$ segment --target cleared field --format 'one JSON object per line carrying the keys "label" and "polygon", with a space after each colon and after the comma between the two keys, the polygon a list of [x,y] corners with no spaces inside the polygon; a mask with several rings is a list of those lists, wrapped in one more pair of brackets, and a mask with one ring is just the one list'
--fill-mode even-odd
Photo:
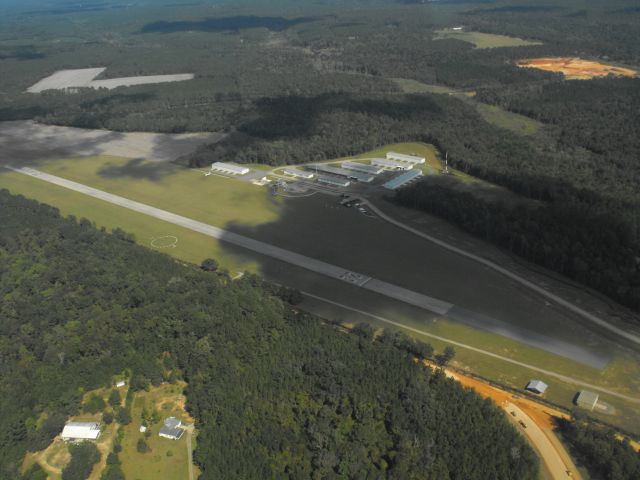
{"label": "cleared field", "polygon": [[104,67],[96,68],[69,70],[64,70],[58,71],[51,75],[42,79],[27,89],[28,93],[40,93],[44,91],[53,89],[57,90],[64,89],[71,87],[88,87],[95,78],[105,71]]}
{"label": "cleared field", "polygon": [[[111,230],[119,228],[134,235],[136,242],[140,245],[197,265],[207,258],[214,258],[219,261],[220,267],[233,273],[246,271],[259,272],[258,262],[249,260],[241,255],[234,255],[222,249],[218,241],[206,236],[148,216],[94,199],[85,195],[26,176],[8,171],[0,170],[0,188],[5,188],[15,194],[20,194],[57,207],[63,215],[73,215],[78,218],[88,218],[98,226]],[[168,241],[168,236],[175,237],[176,241]]]}
{"label": "cleared field", "polygon": [[610,65],[594,61],[585,60],[574,57],[555,57],[553,58],[540,58],[519,60],[516,64],[520,67],[525,68],[532,68],[552,72],[558,72],[563,74],[567,80],[585,80],[609,75],[631,77],[636,76],[638,72],[632,69]]}
{"label": "cleared field", "polygon": [[454,39],[464,41],[473,44],[475,48],[481,49],[507,47],[513,47],[537,45],[543,44],[537,41],[532,41],[514,37],[470,31],[456,31],[449,29],[445,29],[436,31],[435,40],[448,39]]}
{"label": "cleared field", "polygon": [[513,132],[517,134],[526,135],[533,135],[539,131],[544,125],[537,121],[522,115],[506,111],[496,106],[478,103],[476,108],[485,121],[493,125]]}
{"label": "cleared field", "polygon": [[[214,142],[223,137],[219,133],[162,134],[137,132],[124,133],[105,130],[92,130],[68,127],[44,125],[31,121],[12,121],[10,122],[0,122],[0,164],[9,163],[16,165],[39,163],[48,159],[53,159],[99,155],[112,155],[158,162],[169,162],[196,149],[200,145]],[[157,167],[144,169],[148,164],[132,162],[129,166],[129,175],[157,175],[163,172]],[[137,172],[133,167],[138,166]]]}
{"label": "cleared field", "polygon": [[92,88],[96,89],[101,88],[112,89],[124,86],[129,86],[184,81],[194,79],[194,74],[178,74],[145,76],[127,77],[98,80],[94,79],[104,72],[107,68],[97,68],[66,70],[58,71],[49,76],[42,79],[26,90],[30,93],[40,93],[47,90],[63,90],[73,88]]}
{"label": "cleared field", "polygon": [[[187,432],[178,441],[159,437],[158,433],[165,418],[173,416],[182,420],[183,424],[189,425],[194,423],[184,409],[185,398],[182,394],[185,384],[180,384],[169,384],[153,387],[148,391],[142,391],[136,392],[132,409],[132,422],[124,428],[125,433],[122,443],[123,448],[120,457],[124,474],[127,479],[134,480],[160,479],[173,480],[187,480],[188,476]],[[156,410],[159,422],[149,426],[150,435],[146,436],[138,431],[142,423],[142,414],[145,409],[150,413]],[[143,454],[138,452],[136,446],[139,438],[144,438],[151,450]]]}
{"label": "cleared field", "polygon": [[425,84],[416,80],[401,78],[392,78],[391,80],[401,89],[403,93],[411,94],[424,93],[447,94],[469,94],[466,92],[462,92],[446,86]]}

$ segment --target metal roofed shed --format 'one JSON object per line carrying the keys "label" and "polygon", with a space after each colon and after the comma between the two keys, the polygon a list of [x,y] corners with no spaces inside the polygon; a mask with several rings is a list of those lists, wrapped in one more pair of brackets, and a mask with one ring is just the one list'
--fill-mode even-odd
{"label": "metal roofed shed", "polygon": [[592,411],[595,407],[599,399],[599,395],[589,391],[583,390],[578,393],[576,400],[576,404],[580,407]]}
{"label": "metal roofed shed", "polygon": [[335,167],[329,165],[323,164],[314,164],[307,167],[325,173],[341,176],[354,180],[368,183],[374,180],[374,176],[369,175],[351,170]]}
{"label": "metal roofed shed", "polygon": [[397,176],[383,185],[386,188],[392,190],[399,188],[420,177],[422,174],[421,170],[413,169],[408,171]]}
{"label": "metal roofed shed", "polygon": [[287,168],[283,170],[285,175],[286,175],[307,179],[311,179],[315,176],[312,172],[299,170],[300,169],[291,168]]}
{"label": "metal roofed shed", "polygon": [[60,437],[65,441],[84,440],[95,440],[99,437],[101,432],[99,423],[95,422],[68,422],[64,427]]}
{"label": "metal roofed shed", "polygon": [[395,160],[408,163],[415,164],[424,164],[426,160],[424,157],[421,157],[412,155],[408,155],[395,152],[388,152],[385,157],[390,160]]}
{"label": "metal roofed shed", "polygon": [[322,176],[319,175],[317,178],[318,182],[334,186],[343,187],[347,187],[352,183],[348,180],[334,177]]}
{"label": "metal roofed shed", "polygon": [[356,171],[372,175],[377,175],[383,172],[385,170],[378,166],[364,164],[350,161],[342,162],[341,167],[344,169]]}
{"label": "metal roofed shed", "polygon": [[540,380],[532,380],[525,386],[526,390],[539,394],[543,394],[546,390],[548,387],[548,385]]}
{"label": "metal roofed shed", "polygon": [[408,163],[404,162],[400,162],[383,158],[377,158],[371,160],[371,165],[378,166],[384,169],[389,170],[407,170],[411,169],[412,165]]}
{"label": "metal roofed shed", "polygon": [[233,164],[221,162],[214,162],[211,167],[211,171],[215,171],[228,174],[235,175],[244,175],[250,172],[249,168]]}

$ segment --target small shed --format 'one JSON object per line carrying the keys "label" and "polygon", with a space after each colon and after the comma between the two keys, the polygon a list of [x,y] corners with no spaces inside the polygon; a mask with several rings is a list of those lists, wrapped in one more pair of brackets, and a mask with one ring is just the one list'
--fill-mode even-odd
{"label": "small shed", "polygon": [[583,390],[578,393],[576,400],[576,404],[580,407],[592,411],[595,407],[599,399],[599,395],[589,391]]}
{"label": "small shed", "polygon": [[540,380],[536,380],[534,379],[529,382],[526,386],[526,390],[539,394],[543,394],[549,386],[547,384]]}
{"label": "small shed", "polygon": [[141,425],[139,429],[140,434],[141,433],[145,433],[147,431],[147,427],[143,425]]}
{"label": "small shed", "polygon": [[127,383],[123,380],[120,380],[116,382],[115,386],[118,388],[124,387],[126,384]]}

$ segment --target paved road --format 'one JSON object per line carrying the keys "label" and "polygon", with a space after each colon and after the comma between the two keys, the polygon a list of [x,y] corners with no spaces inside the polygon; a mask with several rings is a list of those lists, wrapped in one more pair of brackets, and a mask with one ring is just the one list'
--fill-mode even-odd
{"label": "paved road", "polygon": [[591,389],[626,400],[633,403],[640,404],[640,398],[626,395],[564,375],[510,358],[466,344],[444,337],[433,334],[378,315],[351,307],[307,292],[301,292],[306,296],[374,319],[400,328],[448,343],[455,346],[473,351],[493,358],[535,371],[558,379],[571,384]]}
{"label": "paved road", "polygon": [[455,253],[480,263],[498,272],[575,313],[585,319],[640,346],[640,337],[634,334],[621,329],[604,320],[590,313],[555,294],[544,289],[532,282],[484,258],[451,245],[439,239],[424,233],[401,222],[387,215],[374,205],[368,200],[364,200],[371,210],[384,220],[396,226],[412,233]]}
{"label": "paved road", "polygon": [[[567,471],[571,471],[571,466],[565,465],[559,453],[549,439],[538,425],[526,414],[518,407],[508,402],[499,406],[506,411],[508,416],[517,421],[517,427],[522,434],[528,438],[538,452],[540,456],[554,480],[562,480],[568,478]],[[526,428],[521,425],[526,425]]]}

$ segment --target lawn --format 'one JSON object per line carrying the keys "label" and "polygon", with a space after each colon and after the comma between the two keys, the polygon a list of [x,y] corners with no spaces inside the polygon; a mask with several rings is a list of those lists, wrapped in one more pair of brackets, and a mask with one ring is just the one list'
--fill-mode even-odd
{"label": "lawn", "polygon": [[529,46],[534,45],[541,45],[541,42],[527,40],[515,37],[470,31],[456,31],[448,29],[435,31],[436,35],[433,40],[454,39],[459,40],[473,44],[475,48],[481,49],[507,47]]}
{"label": "lawn", "polygon": [[390,78],[390,80],[396,84],[401,90],[401,93],[406,94],[418,94],[425,93],[444,94],[468,97],[474,97],[477,93],[472,90],[464,90],[456,89],[442,85],[426,84],[413,79],[401,78]]}
{"label": "lawn", "polygon": [[[165,418],[173,416],[182,420],[185,425],[193,424],[193,420],[184,410],[184,402],[185,398],[182,394],[185,384],[179,384],[164,384],[158,387],[153,387],[148,391],[136,392],[132,408],[132,422],[124,428],[125,433],[122,443],[123,450],[120,454],[123,471],[127,480],[147,480],[151,479],[174,480],[188,480],[187,432],[178,441],[159,437],[158,433]],[[158,412],[160,421],[150,426],[151,435],[147,437],[139,431],[142,421],[141,417],[144,408],[151,413],[154,409]],[[138,453],[137,448],[137,443],[140,438],[144,438],[151,450],[145,453]]]}
{"label": "lawn", "polygon": [[[63,215],[73,215],[79,218],[88,218],[98,226],[111,230],[119,227],[125,231],[134,234],[138,244],[153,249],[151,242],[165,236],[172,236],[178,239],[174,246],[154,249],[171,256],[198,265],[207,257],[216,258],[222,267],[232,272],[245,271],[257,271],[258,267],[256,262],[248,261],[240,255],[230,255],[221,248],[217,240],[202,234],[123,208],[84,195],[31,177],[8,171],[4,172],[0,171],[0,188],[6,188],[15,194],[20,194],[57,207]],[[161,241],[153,243],[162,247]],[[259,189],[251,184],[251,188]]]}
{"label": "lawn", "polygon": [[517,134],[526,135],[532,135],[538,132],[544,125],[537,121],[522,115],[506,111],[496,106],[480,103],[476,106],[478,112],[483,118],[487,122],[495,126],[509,130]]}
{"label": "lawn", "polygon": [[231,222],[247,225],[255,225],[277,219],[279,210],[279,199],[270,195],[269,190],[248,183],[215,175],[205,177],[202,171],[164,163],[157,163],[116,157],[98,156],[45,162],[35,167],[42,171],[169,211],[216,226],[223,226]]}

